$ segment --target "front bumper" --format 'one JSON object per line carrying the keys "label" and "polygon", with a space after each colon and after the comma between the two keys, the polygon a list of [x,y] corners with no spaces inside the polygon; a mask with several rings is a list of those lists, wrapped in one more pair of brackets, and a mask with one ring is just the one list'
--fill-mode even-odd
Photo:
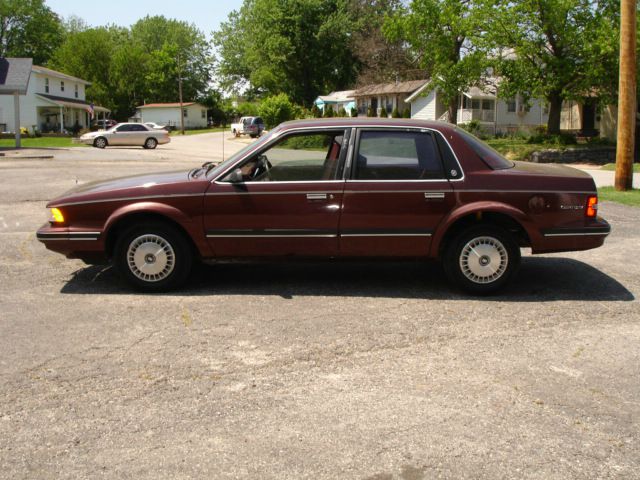
{"label": "front bumper", "polygon": [[68,258],[76,258],[81,259],[89,263],[99,263],[106,259],[102,232],[97,230],[80,229],[69,227],[63,227],[53,226],[49,223],[45,223],[36,233],[37,239],[44,244],[47,249],[64,255]]}

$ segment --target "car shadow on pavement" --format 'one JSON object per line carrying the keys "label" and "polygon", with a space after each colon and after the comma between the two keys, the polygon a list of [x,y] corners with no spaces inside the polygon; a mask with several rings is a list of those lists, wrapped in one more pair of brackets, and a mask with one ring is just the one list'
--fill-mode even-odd
{"label": "car shadow on pavement", "polygon": [[[161,294],[176,296],[257,295],[290,298],[299,296],[372,297],[464,300],[476,297],[461,292],[448,284],[440,266],[435,262],[337,262],[253,263],[229,263],[198,266],[185,286],[178,291]],[[590,265],[573,259],[556,257],[526,257],[516,278],[499,295],[484,297],[489,301],[533,302],[563,300],[602,301],[633,301],[635,296],[618,281]],[[60,292],[66,294],[136,294],[116,274],[111,267],[92,266],[76,271]]]}

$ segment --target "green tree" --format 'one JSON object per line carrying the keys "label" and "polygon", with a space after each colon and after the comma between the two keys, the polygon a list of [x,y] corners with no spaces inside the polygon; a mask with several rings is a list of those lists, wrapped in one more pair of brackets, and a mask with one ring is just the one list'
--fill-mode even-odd
{"label": "green tree", "polygon": [[560,130],[561,110],[563,101],[589,95],[598,87],[601,93],[614,92],[617,88],[617,3],[612,0],[500,0],[496,2],[492,0],[487,2],[487,38],[494,50],[503,50],[497,61],[498,73],[505,79],[500,85],[501,97],[512,97],[517,94],[523,95],[526,101],[528,97],[545,98],[549,105],[549,113],[547,129],[549,134],[558,134]]}
{"label": "green tree", "polygon": [[344,0],[245,0],[240,10],[232,13],[213,36],[219,53],[217,69],[224,86],[229,89],[251,86],[266,94],[286,93],[294,102],[309,105],[320,94],[328,91],[345,89],[355,81],[357,64],[350,47],[352,22]]}
{"label": "green tree", "polygon": [[41,0],[0,0],[0,57],[32,57],[35,65],[43,65],[47,63],[56,48],[63,41],[63,28],[59,17]]}
{"label": "green tree", "polygon": [[203,33],[192,24],[159,16],[147,16],[134,24],[131,28],[131,41],[143,51],[148,57],[145,74],[146,88],[144,93],[147,100],[155,102],[174,102],[178,100],[178,80],[182,77],[183,98],[187,101],[192,101],[206,96],[208,92],[212,62],[210,46]]}
{"label": "green tree", "polygon": [[118,104],[115,96],[116,88],[112,83],[112,77],[110,72],[113,55],[126,38],[127,33],[125,29],[114,27],[99,27],[79,31],[67,34],[65,40],[55,52],[50,62],[53,69],[90,81],[91,85],[87,89],[87,99],[95,102],[114,110]]}
{"label": "green tree", "polygon": [[260,104],[259,110],[259,114],[263,119],[267,128],[272,128],[283,122],[294,118],[295,108],[286,94],[280,92],[280,94],[268,97]]}
{"label": "green tree", "polygon": [[402,8],[385,22],[384,31],[390,41],[404,40],[407,44],[410,52],[416,63],[431,79],[431,88],[437,89],[448,108],[449,121],[456,124],[459,93],[478,83],[486,68],[486,54],[478,48],[476,37],[482,32],[481,28],[485,19],[486,11],[476,5],[476,0],[412,0],[408,7]]}

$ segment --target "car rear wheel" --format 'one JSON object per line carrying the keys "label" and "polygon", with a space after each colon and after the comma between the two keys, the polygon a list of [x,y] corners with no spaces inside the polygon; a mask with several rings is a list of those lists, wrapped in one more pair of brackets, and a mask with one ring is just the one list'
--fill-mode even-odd
{"label": "car rear wheel", "polygon": [[144,148],[149,149],[155,149],[158,143],[156,139],[151,137],[147,139],[144,144]]}
{"label": "car rear wheel", "polygon": [[160,223],[144,223],[131,227],[119,236],[115,244],[114,257],[114,265],[120,274],[128,283],[141,290],[149,292],[157,292],[175,289],[185,282],[189,275],[193,261],[193,254],[189,244],[182,233],[170,226]]}
{"label": "car rear wheel", "polygon": [[94,147],[103,149],[104,148],[108,145],[106,138],[102,137],[98,137],[94,140],[93,145]]}
{"label": "car rear wheel", "polygon": [[445,252],[443,259],[443,264],[446,275],[454,283],[467,292],[475,294],[492,294],[501,289],[513,276],[520,266],[520,251],[517,243],[509,232],[499,227],[491,225],[477,225],[463,231],[455,237]]}

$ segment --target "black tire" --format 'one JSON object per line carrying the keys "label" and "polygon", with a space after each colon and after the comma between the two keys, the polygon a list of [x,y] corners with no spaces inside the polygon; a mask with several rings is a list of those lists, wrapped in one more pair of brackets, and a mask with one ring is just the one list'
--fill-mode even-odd
{"label": "black tire", "polygon": [[149,138],[147,138],[143,146],[146,149],[154,149],[157,147],[158,143],[158,142],[155,138],[151,137]]}
{"label": "black tire", "polygon": [[106,138],[104,137],[96,137],[98,138],[94,139],[93,145],[94,147],[104,149],[108,144],[108,142]]}
{"label": "black tire", "polygon": [[505,286],[517,271],[520,264],[520,249],[512,234],[500,227],[486,224],[482,224],[467,228],[456,236],[446,249],[442,259],[445,273],[450,281],[465,291],[476,295],[487,295],[495,293]]}
{"label": "black tire", "polygon": [[116,239],[113,262],[114,266],[120,275],[130,284],[141,291],[150,292],[160,292],[175,289],[182,285],[188,278],[193,264],[193,254],[190,244],[181,232],[168,224],[153,222],[140,224],[131,227],[126,230]]}

